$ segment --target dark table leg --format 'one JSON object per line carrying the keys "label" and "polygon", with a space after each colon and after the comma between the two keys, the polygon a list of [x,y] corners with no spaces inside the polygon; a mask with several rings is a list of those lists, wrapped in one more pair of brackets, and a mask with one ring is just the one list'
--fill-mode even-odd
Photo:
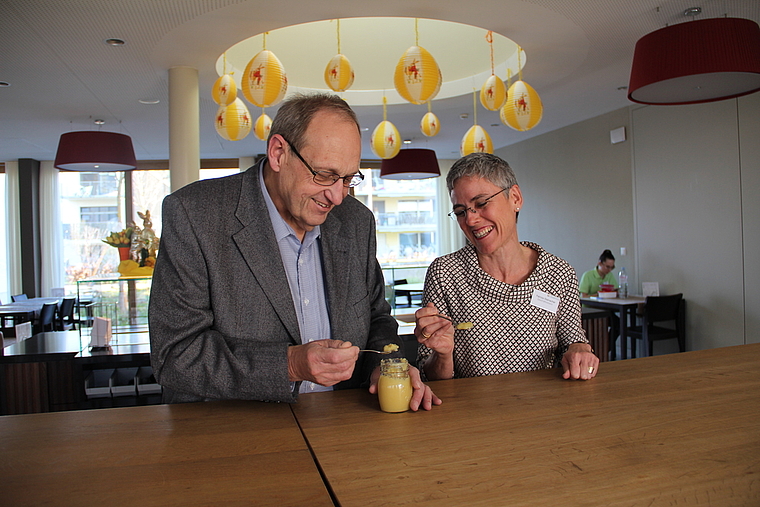
{"label": "dark table leg", "polygon": [[628,345],[627,340],[628,314],[628,308],[625,306],[621,308],[620,315],[620,323],[621,359],[627,359],[627,349]]}

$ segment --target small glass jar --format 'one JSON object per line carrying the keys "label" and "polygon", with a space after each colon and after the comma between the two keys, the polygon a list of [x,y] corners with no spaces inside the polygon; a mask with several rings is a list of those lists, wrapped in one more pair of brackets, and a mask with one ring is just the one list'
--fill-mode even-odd
{"label": "small glass jar", "polygon": [[391,358],[381,360],[381,375],[378,381],[378,396],[381,410],[385,412],[394,413],[403,412],[408,410],[413,391],[409,374],[409,362],[404,358]]}

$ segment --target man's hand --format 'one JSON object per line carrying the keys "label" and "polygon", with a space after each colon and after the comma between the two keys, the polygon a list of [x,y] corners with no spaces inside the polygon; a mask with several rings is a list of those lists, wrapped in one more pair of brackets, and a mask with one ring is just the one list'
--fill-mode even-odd
{"label": "man's hand", "polygon": [[564,355],[561,362],[563,369],[563,379],[578,379],[587,380],[593,378],[598,373],[599,358],[593,354],[591,346],[585,343],[574,343],[569,346],[567,351]]}
{"label": "man's hand", "polygon": [[[436,396],[430,388],[422,382],[418,368],[410,366],[409,371],[413,390],[413,394],[410,403],[410,409],[415,412],[421,407],[426,410],[431,410],[433,405],[440,405],[443,401]],[[370,379],[371,381],[369,391],[372,395],[377,393],[377,385],[381,372],[379,365],[373,372]]]}
{"label": "man's hand", "polygon": [[301,345],[292,346],[288,348],[288,372],[290,381],[310,381],[325,386],[330,386],[351,378],[359,353],[359,348],[348,342],[327,339],[314,341]]}

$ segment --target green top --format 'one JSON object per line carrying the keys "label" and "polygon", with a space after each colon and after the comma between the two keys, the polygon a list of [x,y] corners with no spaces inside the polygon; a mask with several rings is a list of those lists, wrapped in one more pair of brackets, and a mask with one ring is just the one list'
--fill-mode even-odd
{"label": "green top", "polygon": [[618,284],[612,272],[608,273],[604,278],[601,277],[597,269],[595,268],[584,273],[581,278],[579,285],[579,292],[582,294],[588,294],[590,295],[598,293],[600,284],[605,283],[614,285],[616,290],[618,288]]}

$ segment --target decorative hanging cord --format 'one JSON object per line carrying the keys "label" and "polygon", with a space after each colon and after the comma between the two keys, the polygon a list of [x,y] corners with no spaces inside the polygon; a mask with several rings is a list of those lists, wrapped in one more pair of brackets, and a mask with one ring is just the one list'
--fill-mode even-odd
{"label": "decorative hanging cord", "polygon": [[474,87],[473,90],[473,104],[474,116],[473,114],[474,120],[474,125],[477,125],[477,91]]}
{"label": "decorative hanging cord", "polygon": [[517,46],[518,50],[518,72],[519,80],[521,81],[523,80],[522,75],[521,55],[522,50],[520,45]]}
{"label": "decorative hanging cord", "polygon": [[418,22],[418,18],[415,18],[415,45],[418,46],[419,46],[419,37]]}
{"label": "decorative hanging cord", "polygon": [[431,109],[431,102],[433,101],[429,100],[427,102],[428,108],[428,112],[432,112]]}
{"label": "decorative hanging cord", "polygon": [[262,38],[262,49],[265,50],[266,50],[266,38],[269,32],[264,32]]}
{"label": "decorative hanging cord", "polygon": [[340,19],[337,19],[337,48],[338,54],[341,54],[341,48],[340,29]]}
{"label": "decorative hanging cord", "polygon": [[485,37],[490,47],[490,60],[492,75],[494,75],[495,74],[494,69],[494,59],[493,36],[493,32],[489,30],[486,35]]}
{"label": "decorative hanging cord", "polygon": [[387,119],[387,99],[384,91],[383,100],[383,121],[386,121]]}

